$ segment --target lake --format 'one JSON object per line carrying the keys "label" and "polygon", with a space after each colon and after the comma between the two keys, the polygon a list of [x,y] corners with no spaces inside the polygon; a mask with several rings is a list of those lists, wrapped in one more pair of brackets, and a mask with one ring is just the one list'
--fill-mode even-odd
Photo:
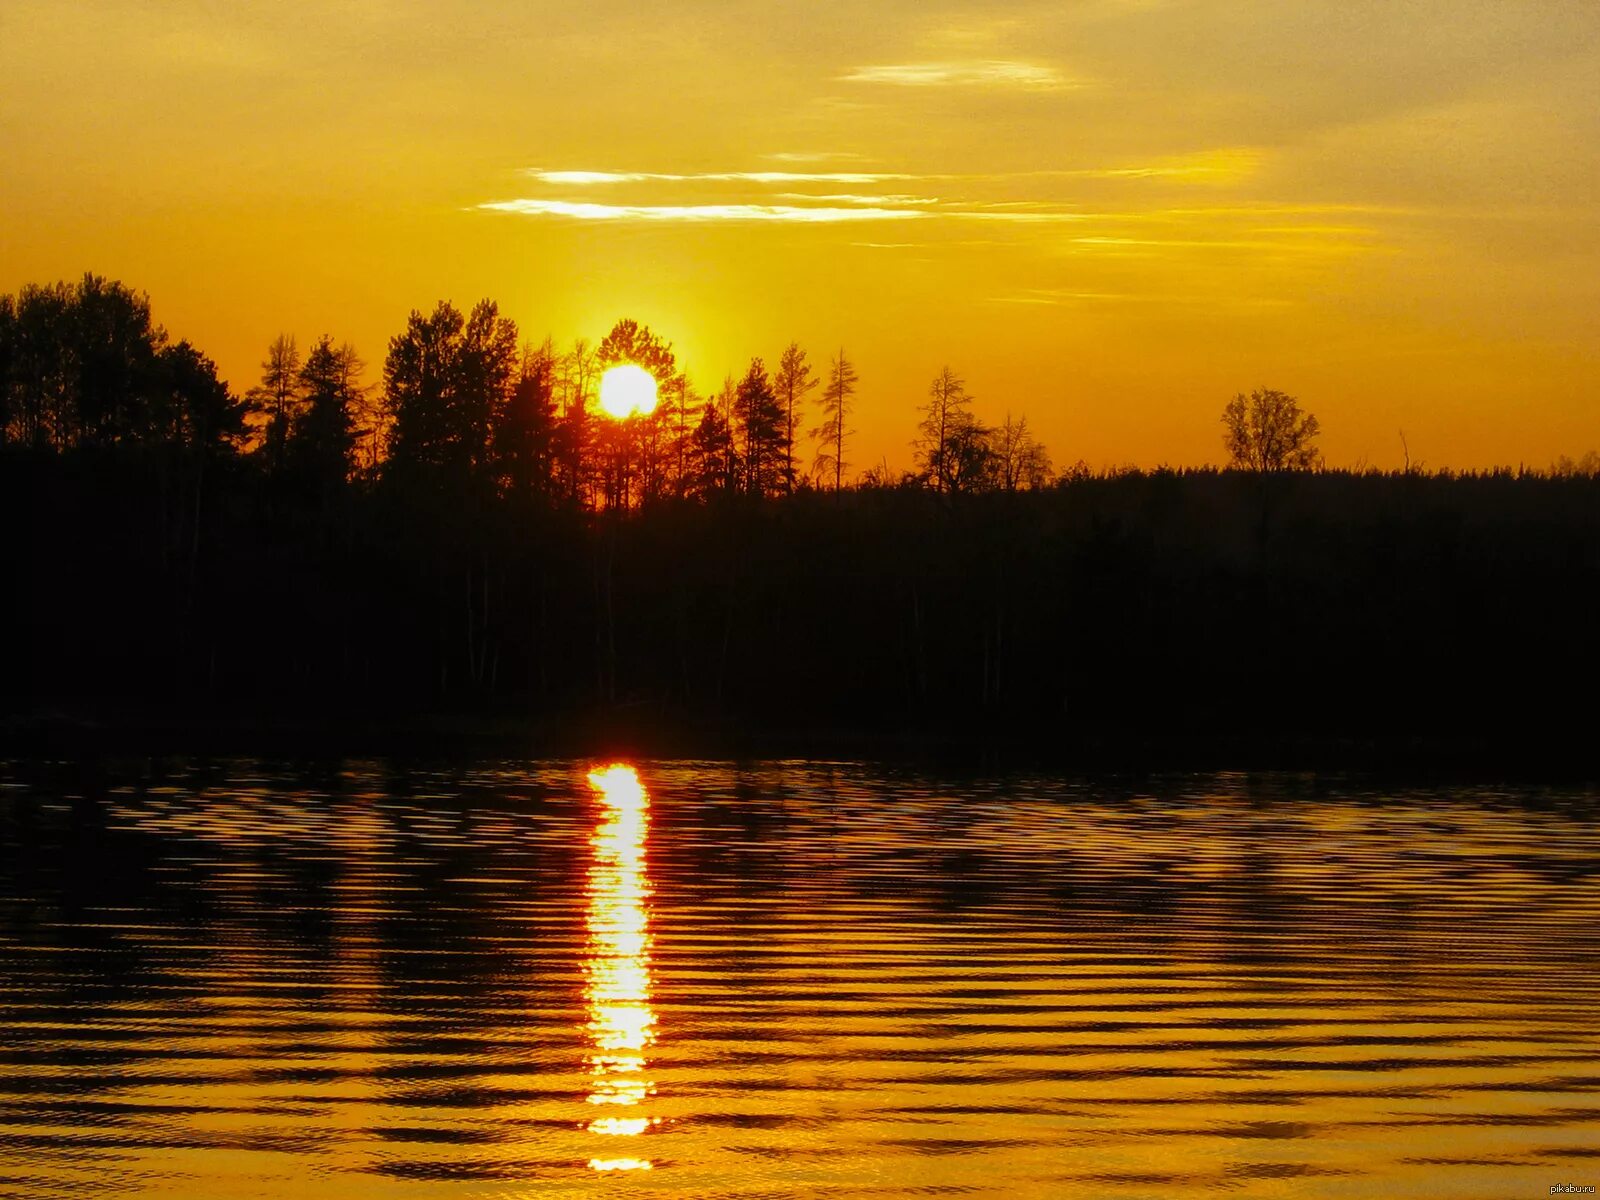
{"label": "lake", "polygon": [[0,1195],[74,1197],[989,1196],[1533,1197],[1600,1182],[1600,805],[1591,791],[1487,787],[1393,788],[1333,777],[1206,775],[1137,780],[951,776],[851,763],[481,762],[437,768],[386,762],[169,762],[110,765],[10,763],[0,776]]}

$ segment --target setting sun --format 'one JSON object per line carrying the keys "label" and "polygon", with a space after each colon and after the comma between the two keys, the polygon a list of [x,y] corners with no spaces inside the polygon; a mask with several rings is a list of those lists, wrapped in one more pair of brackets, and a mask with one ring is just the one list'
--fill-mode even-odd
{"label": "setting sun", "polygon": [[655,410],[657,402],[656,379],[644,368],[631,364],[623,364],[607,370],[600,380],[599,401],[602,410],[614,418],[623,419],[633,415],[647,415]]}

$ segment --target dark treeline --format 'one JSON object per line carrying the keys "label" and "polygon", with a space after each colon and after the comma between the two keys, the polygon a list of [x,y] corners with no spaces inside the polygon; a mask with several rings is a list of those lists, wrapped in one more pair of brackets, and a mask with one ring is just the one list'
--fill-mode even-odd
{"label": "dark treeline", "polygon": [[[1592,724],[1600,550],[1600,480],[1585,462],[1551,472],[1391,473],[1308,470],[1316,422],[1278,392],[1239,398],[1223,413],[1229,449],[1252,469],[1055,474],[1022,420],[982,426],[958,375],[941,370],[917,419],[914,473],[860,472],[849,464],[855,370],[842,350],[816,371],[798,345],[697,397],[665,342],[626,320],[595,346],[528,345],[492,303],[414,314],[388,347],[378,388],[350,346],[280,337],[268,349],[259,386],[237,397],[202,353],[154,326],[146,299],[116,284],[89,278],[0,298],[0,501],[5,507],[5,706],[13,713],[252,715],[281,722],[388,721],[441,711],[523,717],[535,724],[595,711],[713,718],[757,731],[1006,731],[1063,744],[1102,738],[1578,739]],[[627,362],[655,375],[661,402],[650,416],[612,421],[595,407],[601,372]],[[1261,432],[1288,431],[1286,450]]]}

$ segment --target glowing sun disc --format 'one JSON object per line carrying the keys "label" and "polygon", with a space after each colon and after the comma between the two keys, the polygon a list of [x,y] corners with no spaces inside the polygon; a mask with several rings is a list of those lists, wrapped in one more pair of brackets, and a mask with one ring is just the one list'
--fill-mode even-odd
{"label": "glowing sun disc", "polygon": [[634,414],[647,415],[655,409],[657,403],[656,382],[651,373],[636,365],[624,364],[606,370],[600,381],[599,401],[601,409],[614,418],[622,419]]}

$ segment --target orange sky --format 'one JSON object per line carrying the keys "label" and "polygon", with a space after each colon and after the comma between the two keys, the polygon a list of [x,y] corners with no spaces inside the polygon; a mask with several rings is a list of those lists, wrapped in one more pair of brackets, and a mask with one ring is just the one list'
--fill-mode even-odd
{"label": "orange sky", "polygon": [[411,308],[491,296],[532,336],[600,338],[618,316],[634,316],[670,340],[702,389],[796,338],[820,361],[842,342],[861,372],[858,465],[901,464],[929,378],[947,361],[966,378],[984,418],[1024,411],[1061,464],[1218,462],[1220,408],[1231,393],[1265,385],[1293,392],[1322,419],[1331,464],[1397,466],[1400,428],[1427,467],[1535,463],[1600,446],[1600,4],[1533,0],[1092,0],[1005,4],[963,0],[758,6],[726,1],[562,5],[334,0],[320,4],[8,0],[0,9],[0,291],[94,270],[150,291],[159,321],[207,350],[241,391],[279,330],[353,340],[374,368]]}

